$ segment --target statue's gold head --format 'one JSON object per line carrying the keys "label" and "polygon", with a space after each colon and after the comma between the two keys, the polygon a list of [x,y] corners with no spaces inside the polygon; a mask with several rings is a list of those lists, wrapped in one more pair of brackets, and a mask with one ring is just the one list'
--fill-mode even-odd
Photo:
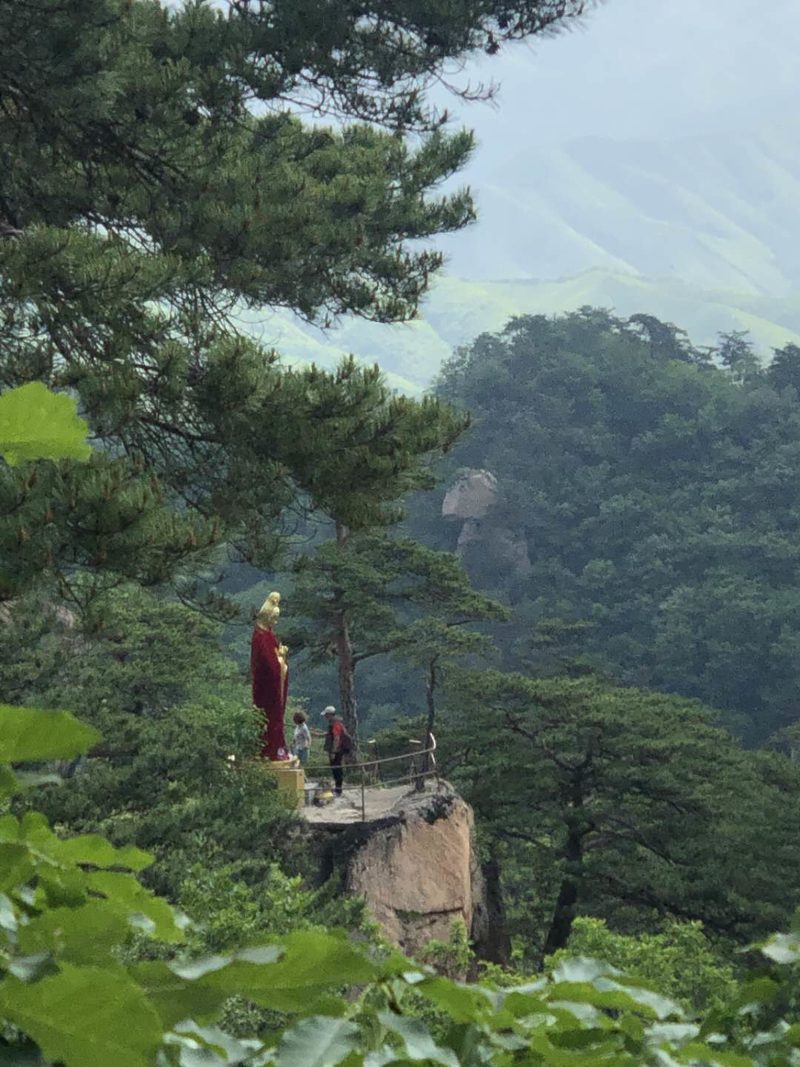
{"label": "statue's gold head", "polygon": [[259,610],[256,621],[256,625],[263,629],[268,629],[275,625],[280,615],[280,593],[276,592],[271,592],[264,602]]}

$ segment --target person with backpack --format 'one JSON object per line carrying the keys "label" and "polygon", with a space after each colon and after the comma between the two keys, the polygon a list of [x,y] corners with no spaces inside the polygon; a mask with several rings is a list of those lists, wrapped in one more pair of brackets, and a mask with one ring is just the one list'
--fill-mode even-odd
{"label": "person with backpack", "polygon": [[324,743],[324,750],[328,755],[334,782],[334,795],[342,796],[344,775],[343,758],[352,752],[352,740],[343,723],[337,716],[335,707],[329,705],[323,710],[322,715],[327,721],[328,727]]}

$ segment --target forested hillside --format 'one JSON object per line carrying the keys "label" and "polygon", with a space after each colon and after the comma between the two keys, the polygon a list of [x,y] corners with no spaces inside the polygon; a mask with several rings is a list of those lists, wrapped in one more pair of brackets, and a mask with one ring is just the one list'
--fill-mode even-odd
{"label": "forested hillside", "polygon": [[[268,307],[319,325],[350,315],[381,325],[412,319],[444,261],[434,242],[474,221],[471,193],[448,188],[474,148],[469,131],[451,131],[430,93],[472,56],[554,33],[586,13],[582,0],[283,0],[180,4],[146,0],[0,0],[0,687],[0,1062],[28,1067],[570,1067],[686,1064],[698,1067],[787,1067],[797,1061],[800,937],[792,928],[800,893],[800,765],[796,762],[797,559],[800,348],[786,343],[764,370],[744,335],[728,333],[711,353],[647,314],[621,320],[602,310],[516,319],[447,359],[434,394],[399,394],[381,371],[346,358],[333,367],[292,366],[248,327]],[[300,749],[284,740],[303,710],[316,716],[312,800],[335,815],[349,791],[387,793],[371,743],[404,756],[401,788],[427,793],[422,833],[443,819],[439,777],[453,779],[464,824],[463,890],[481,886],[483,938],[456,920],[447,941],[429,938],[411,960],[348,887],[343,863],[363,845],[367,806],[347,839],[305,815]],[[479,468],[494,497],[468,529],[442,526],[441,495],[466,467]],[[383,817],[370,830],[382,849]]]}
{"label": "forested hillside", "polygon": [[[762,371],[744,337],[729,334],[713,352],[695,349],[684,334],[642,315],[624,321],[600,310],[585,310],[558,318],[528,317],[515,320],[499,334],[482,336],[447,363],[437,386],[440,395],[472,412],[475,423],[447,460],[451,479],[459,467],[486,468],[499,479],[500,499],[479,540],[466,549],[465,563],[478,585],[513,602],[515,622],[503,632],[504,662],[541,670],[599,671],[625,683],[694,696],[725,712],[725,722],[750,741],[763,742],[796,720],[800,629],[798,558],[800,422],[800,350],[791,344],[777,352],[770,366]],[[532,569],[524,579],[492,551],[492,525],[516,531],[525,541]],[[459,526],[438,521],[438,543],[454,548]]]}
{"label": "forested hillside", "polygon": [[396,388],[414,394],[428,387],[454,348],[470,343],[479,333],[500,330],[512,315],[567,313],[585,305],[604,308],[622,316],[645,312],[668,322],[680,323],[698,345],[712,345],[720,332],[748,330],[761,360],[767,363],[773,348],[800,341],[800,297],[791,293],[781,297],[732,291],[704,289],[676,278],[649,279],[627,271],[611,271],[597,268],[569,278],[546,280],[476,280],[444,275],[437,278],[423,304],[418,320],[387,326],[349,317],[330,330],[320,331],[284,313],[240,313],[241,324],[264,344],[276,346],[293,362],[332,367],[349,352],[368,364],[378,362]]}

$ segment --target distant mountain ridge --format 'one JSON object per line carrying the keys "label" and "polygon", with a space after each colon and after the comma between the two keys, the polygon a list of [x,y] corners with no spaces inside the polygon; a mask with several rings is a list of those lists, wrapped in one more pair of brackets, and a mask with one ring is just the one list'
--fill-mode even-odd
{"label": "distant mountain ridge", "polygon": [[696,344],[712,344],[720,331],[747,330],[765,359],[772,349],[791,341],[800,344],[800,291],[782,298],[704,290],[673,278],[646,279],[634,274],[593,269],[571,278],[552,281],[472,281],[445,275],[436,281],[417,321],[389,326],[353,319],[326,334],[283,313],[241,316],[243,324],[265,344],[276,347],[290,363],[311,363],[332,369],[348,352],[383,368],[395,388],[414,393],[430,385],[443,361],[459,346],[470,342],[480,333],[500,330],[513,316],[525,314],[555,314],[588,305],[610,308],[623,317],[643,311],[684,328]]}
{"label": "distant mountain ridge", "polygon": [[326,334],[283,313],[246,316],[246,326],[292,361],[332,366],[348,351],[366,361],[379,363],[398,388],[416,391],[430,384],[444,358],[482,332],[500,329],[514,314],[566,312],[586,304],[611,308],[621,315],[648,312],[684,328],[696,344],[711,344],[720,331],[748,330],[763,354],[789,341],[800,341],[800,121],[754,132],[718,133],[667,141],[585,138],[557,148],[521,149],[483,177],[475,192],[482,213],[477,226],[440,242],[449,256],[448,273],[436,281],[415,322],[386,326],[351,318]]}
{"label": "distant mountain ridge", "polygon": [[490,279],[503,277],[548,278],[571,276],[596,267],[654,277],[673,277],[700,287],[780,296],[800,286],[800,123],[793,122],[754,131],[720,133],[669,140],[618,140],[588,137],[554,148],[527,148],[515,151],[483,177],[476,191],[481,219],[479,226],[446,242],[453,272],[461,276]]}

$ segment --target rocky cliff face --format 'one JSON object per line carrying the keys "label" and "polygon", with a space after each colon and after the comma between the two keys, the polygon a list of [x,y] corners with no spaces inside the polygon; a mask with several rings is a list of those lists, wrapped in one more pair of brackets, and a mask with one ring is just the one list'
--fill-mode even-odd
{"label": "rocky cliff face", "polygon": [[346,878],[348,892],[364,897],[368,907],[390,939],[412,954],[431,939],[448,940],[454,919],[462,919],[470,931],[482,904],[482,894],[472,845],[473,825],[472,811],[464,801],[454,794],[440,794],[406,802],[396,821],[369,837],[352,858]]}
{"label": "rocky cliff face", "polygon": [[432,939],[448,941],[453,921],[462,918],[473,938],[481,942],[486,936],[486,911],[483,881],[473,846],[473,817],[471,808],[453,789],[442,782],[439,790],[402,796],[384,816],[359,825],[316,824],[327,836],[328,874],[337,866],[345,892],[363,897],[370,912],[380,924],[388,938],[412,955]]}
{"label": "rocky cliff face", "polygon": [[481,469],[463,470],[447,491],[442,504],[442,518],[462,523],[455,552],[470,570],[470,551],[476,550],[484,557],[488,551],[502,570],[510,569],[518,578],[528,578],[532,572],[527,543],[522,535],[497,521],[493,513],[499,501],[499,491],[496,477],[489,471]]}
{"label": "rocky cliff face", "polygon": [[442,514],[445,519],[464,521],[484,519],[497,501],[498,495],[497,479],[491,472],[480,469],[467,469],[462,472],[447,491],[442,504]]}

